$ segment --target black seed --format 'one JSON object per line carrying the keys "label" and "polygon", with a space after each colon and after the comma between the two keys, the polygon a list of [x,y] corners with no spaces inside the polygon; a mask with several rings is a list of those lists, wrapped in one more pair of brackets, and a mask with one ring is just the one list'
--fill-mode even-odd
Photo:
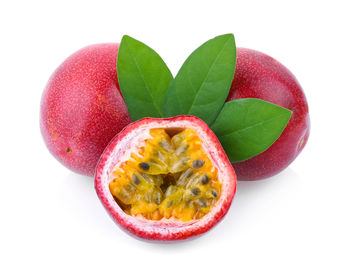
{"label": "black seed", "polygon": [[140,184],[140,180],[136,174],[133,174],[132,176],[132,180],[135,185],[139,185]]}
{"label": "black seed", "polygon": [[66,150],[67,154],[68,153],[72,152],[71,148],[69,147],[67,147]]}
{"label": "black seed", "polygon": [[210,179],[209,178],[207,175],[203,175],[201,178],[201,183],[204,184],[208,184]]}
{"label": "black seed", "polygon": [[217,195],[216,191],[213,190],[211,193],[212,193],[213,197],[217,197]]}
{"label": "black seed", "polygon": [[204,164],[205,162],[202,160],[194,160],[192,164],[194,168],[197,168],[195,169],[201,168]]}
{"label": "black seed", "polygon": [[199,198],[201,199],[198,199],[197,203],[198,203],[200,207],[207,207],[207,200],[203,198]]}
{"label": "black seed", "polygon": [[173,205],[173,201],[171,200],[167,202],[167,207],[171,207]]}
{"label": "black seed", "polygon": [[141,162],[140,164],[139,162],[139,167],[144,170],[146,171],[150,169],[150,165],[149,164],[145,162]]}
{"label": "black seed", "polygon": [[199,195],[201,191],[200,190],[199,188],[195,187],[191,189],[191,194],[195,196]]}

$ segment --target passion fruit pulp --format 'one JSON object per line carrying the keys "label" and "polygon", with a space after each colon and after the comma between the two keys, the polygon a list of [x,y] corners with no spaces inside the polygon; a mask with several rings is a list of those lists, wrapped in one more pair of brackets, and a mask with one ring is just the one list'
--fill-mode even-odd
{"label": "passion fruit pulp", "polygon": [[174,118],[164,119],[145,118],[131,124],[115,137],[104,152],[97,167],[95,177],[95,187],[98,195],[107,210],[122,227],[142,238],[162,240],[170,240],[185,239],[206,232],[222,219],[231,204],[236,188],[236,175],[225,153],[215,135],[203,121],[193,116],[179,116]]}
{"label": "passion fruit pulp", "polygon": [[145,140],[145,144],[141,147],[137,153],[132,153],[130,159],[115,167],[113,174],[113,179],[110,183],[110,190],[125,212],[133,216],[142,216],[148,219],[157,220],[164,218],[172,218],[187,221],[200,218],[209,212],[216,202],[221,190],[221,184],[217,177],[217,170],[203,149],[201,141],[192,129],[176,130],[180,132],[171,137],[168,130],[159,128],[148,131],[151,137]]}

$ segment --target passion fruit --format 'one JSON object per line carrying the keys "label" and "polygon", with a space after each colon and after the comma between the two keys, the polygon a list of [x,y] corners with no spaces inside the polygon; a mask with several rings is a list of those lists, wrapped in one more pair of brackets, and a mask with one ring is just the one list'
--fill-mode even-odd
{"label": "passion fruit", "polygon": [[42,134],[49,151],[64,165],[75,172],[93,177],[95,168],[101,154],[111,139],[131,121],[128,111],[119,88],[116,66],[119,44],[108,43],[88,46],[78,51],[69,57],[58,67],[49,80],[41,99],[40,124]]}
{"label": "passion fruit", "polygon": [[96,169],[95,180],[95,188],[98,196],[106,209],[115,221],[126,230],[144,239],[159,240],[177,240],[186,239],[206,232],[219,222],[227,212],[233,199],[236,189],[236,175],[227,157],[216,136],[203,121],[193,116],[181,116],[165,119],[144,118],[129,125],[114,138],[107,147],[101,157]]}
{"label": "passion fruit", "polygon": [[239,180],[258,180],[270,177],[280,172],[288,166],[300,153],[307,143],[310,131],[310,125],[309,112],[307,100],[302,88],[293,74],[283,65],[273,58],[263,53],[254,50],[242,48],[237,48],[237,59],[235,75],[228,97],[226,101],[244,98],[258,98],[275,104],[291,110],[293,113],[286,127],[280,137],[264,152],[254,157],[242,162],[233,163],[236,172]]}

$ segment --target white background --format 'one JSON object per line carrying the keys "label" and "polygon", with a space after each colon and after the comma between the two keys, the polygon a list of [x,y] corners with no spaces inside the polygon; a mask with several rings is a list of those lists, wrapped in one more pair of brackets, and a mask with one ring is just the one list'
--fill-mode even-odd
{"label": "white background", "polygon": [[[349,1],[209,1],[101,1],[4,1],[0,1],[0,111],[1,173],[0,196],[0,276],[166,276],[350,276],[350,199],[349,126],[350,76]],[[203,42],[217,35],[234,32],[237,45],[262,51],[282,62],[294,73],[303,87],[309,102],[312,128],[309,141],[303,152],[292,165],[278,176],[258,182],[239,182],[236,196],[229,212],[221,223],[202,237],[189,241],[172,244],[162,244],[136,240],[118,228],[106,213],[95,194],[92,179],[72,173],[57,162],[46,149],[39,130],[39,105],[41,94],[50,75],[66,57],[86,45],[103,42],[119,42],[123,34],[129,34],[154,48],[164,58],[174,75],[187,56]]]}

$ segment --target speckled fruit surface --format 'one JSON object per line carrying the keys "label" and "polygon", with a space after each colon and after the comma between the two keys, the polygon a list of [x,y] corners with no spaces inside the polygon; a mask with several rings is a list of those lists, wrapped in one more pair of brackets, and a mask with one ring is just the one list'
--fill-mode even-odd
{"label": "speckled fruit surface", "polygon": [[64,165],[75,172],[86,175],[93,176],[97,162],[104,149],[112,138],[131,121],[126,106],[119,90],[116,68],[117,53],[119,45],[112,43],[107,44],[99,44],[86,47],[78,51],[66,59],[56,70],[50,78],[42,96],[40,116],[40,127],[45,142],[50,152]]}
{"label": "speckled fruit surface", "polygon": [[289,165],[298,155],[304,147],[308,139],[310,128],[308,104],[302,89],[295,77],[289,70],[276,60],[267,55],[257,51],[242,48],[238,48],[236,69],[234,78],[227,101],[242,98],[258,98],[284,107],[293,111],[291,119],[280,137],[273,145],[264,152],[248,160],[237,163],[233,163],[237,176],[239,180],[257,180],[269,177],[278,173]]}
{"label": "speckled fruit surface", "polygon": [[[216,136],[203,121],[193,116],[178,116],[172,118],[164,119],[144,118],[129,125],[114,138],[107,147],[101,157],[96,169],[95,180],[95,189],[103,205],[114,220],[122,227],[130,233],[144,239],[168,241],[186,239],[199,235],[207,231],[217,224],[224,216],[227,212],[233,199],[236,189],[236,175],[229,161]],[[174,130],[185,128],[189,128],[195,132],[202,142],[202,146],[217,169],[217,175],[222,185],[222,187],[219,198],[215,204],[207,214],[201,218],[184,222],[170,218],[163,218],[160,220],[151,220],[141,217],[135,217],[125,213],[116,201],[111,192],[109,186],[115,166],[128,159],[142,144],[149,135],[151,129],[164,128]]]}

